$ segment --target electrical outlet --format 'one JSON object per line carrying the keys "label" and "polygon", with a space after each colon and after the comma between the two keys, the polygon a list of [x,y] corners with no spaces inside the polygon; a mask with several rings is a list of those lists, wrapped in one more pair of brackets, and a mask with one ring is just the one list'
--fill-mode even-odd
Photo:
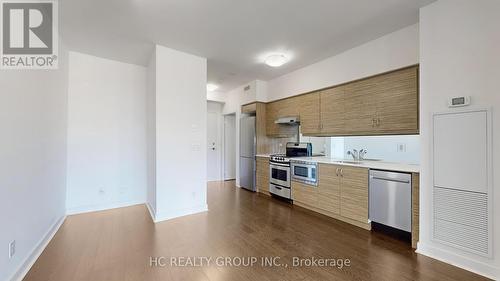
{"label": "electrical outlet", "polygon": [[14,239],[13,241],[9,243],[9,259],[13,257],[15,255],[16,249],[16,242]]}
{"label": "electrical outlet", "polygon": [[406,144],[402,143],[399,143],[397,146],[397,152],[406,152]]}

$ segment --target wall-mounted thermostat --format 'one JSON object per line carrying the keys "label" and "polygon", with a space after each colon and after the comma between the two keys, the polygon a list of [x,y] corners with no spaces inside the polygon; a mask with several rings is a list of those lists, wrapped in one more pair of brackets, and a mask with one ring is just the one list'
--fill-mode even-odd
{"label": "wall-mounted thermostat", "polygon": [[466,106],[470,105],[471,99],[471,97],[469,96],[463,96],[459,97],[455,97],[449,98],[448,102],[448,106],[451,107],[459,107]]}

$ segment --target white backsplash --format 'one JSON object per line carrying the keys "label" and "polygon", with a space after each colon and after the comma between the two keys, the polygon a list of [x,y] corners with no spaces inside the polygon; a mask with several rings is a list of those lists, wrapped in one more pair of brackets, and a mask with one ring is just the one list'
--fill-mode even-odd
{"label": "white backsplash", "polygon": [[419,135],[405,135],[403,136],[381,136],[359,137],[346,137],[344,140],[344,157],[348,158],[347,151],[354,149],[360,150],[361,149],[367,149],[368,152],[365,158],[370,158],[381,159],[385,161],[413,164],[419,164],[420,152]]}
{"label": "white backsplash", "polygon": [[309,137],[301,135],[300,142],[311,142],[313,147],[313,154],[324,154],[333,158],[353,158],[349,155],[346,152],[353,149],[359,150],[364,149],[368,151],[364,158],[377,159],[389,162],[394,162],[412,164],[419,164],[420,152],[419,135],[378,136],[341,137]]}

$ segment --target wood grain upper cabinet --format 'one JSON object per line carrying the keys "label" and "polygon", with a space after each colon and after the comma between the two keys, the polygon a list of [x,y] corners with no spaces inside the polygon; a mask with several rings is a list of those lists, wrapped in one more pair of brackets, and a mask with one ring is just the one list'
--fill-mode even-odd
{"label": "wood grain upper cabinet", "polygon": [[276,102],[272,102],[267,104],[266,105],[266,132],[268,136],[273,136],[279,133],[279,131],[278,124],[273,123],[278,117],[279,111],[278,113],[278,108],[279,104]]}
{"label": "wood grain upper cabinet", "polygon": [[413,67],[382,75],[375,78],[376,86],[376,91],[373,97],[377,104],[375,130],[378,134],[419,134],[418,113],[418,67]]}
{"label": "wood grain upper cabinet", "polygon": [[318,92],[308,94],[297,97],[297,101],[299,105],[299,111],[301,127],[301,133],[304,135],[315,135],[320,134],[321,130],[320,124],[320,93]]}
{"label": "wood grain upper cabinet", "polygon": [[275,120],[282,117],[295,116],[299,116],[300,101],[297,97],[293,97],[268,103],[266,107],[266,132],[268,136],[279,137],[286,137],[293,136],[297,131],[297,127],[288,125],[278,124],[275,123]]}
{"label": "wood grain upper cabinet", "polygon": [[241,112],[244,113],[255,113],[256,111],[256,109],[257,103],[252,103],[250,104],[242,105],[241,108]]}
{"label": "wood grain upper cabinet", "polygon": [[340,211],[341,216],[360,222],[367,223],[368,219],[368,169],[364,168],[343,166],[340,173],[341,174]]}
{"label": "wood grain upper cabinet", "polygon": [[377,109],[376,92],[377,94],[377,81],[373,78],[370,78],[351,83],[345,86],[344,102],[345,110],[345,135],[370,135],[374,134],[375,120]]}
{"label": "wood grain upper cabinet", "polygon": [[318,196],[317,207],[328,212],[339,215],[340,213],[340,201],[341,179],[339,171],[341,167],[336,165],[320,164],[319,167],[319,173]]}
{"label": "wood grain upper cabinet", "polygon": [[345,106],[345,87],[343,86],[322,90],[320,93],[320,110],[321,122],[320,129],[321,135],[341,135],[345,134],[345,113],[346,115]]}
{"label": "wood grain upper cabinet", "polygon": [[397,134],[419,134],[418,119],[418,67],[412,67],[353,82],[346,85],[345,98],[345,123],[346,135],[374,135]]}

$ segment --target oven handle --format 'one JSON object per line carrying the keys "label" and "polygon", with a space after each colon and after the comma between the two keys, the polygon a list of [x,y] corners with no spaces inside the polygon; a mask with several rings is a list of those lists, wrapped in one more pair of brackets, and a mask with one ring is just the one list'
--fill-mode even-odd
{"label": "oven handle", "polygon": [[287,164],[273,163],[275,162],[271,163],[270,162],[270,166],[274,166],[285,167],[289,167],[291,166]]}

